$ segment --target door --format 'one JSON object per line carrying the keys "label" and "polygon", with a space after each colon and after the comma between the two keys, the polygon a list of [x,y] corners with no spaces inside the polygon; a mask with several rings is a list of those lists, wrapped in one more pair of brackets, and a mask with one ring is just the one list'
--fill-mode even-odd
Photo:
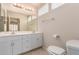
{"label": "door", "polygon": [[12,37],[13,41],[12,39],[13,45],[13,50],[12,54],[14,55],[22,53],[22,39],[21,38],[23,37],[19,36],[14,36]]}
{"label": "door", "polygon": [[0,37],[0,55],[12,55],[12,51],[11,42],[10,38],[11,39],[10,37]]}

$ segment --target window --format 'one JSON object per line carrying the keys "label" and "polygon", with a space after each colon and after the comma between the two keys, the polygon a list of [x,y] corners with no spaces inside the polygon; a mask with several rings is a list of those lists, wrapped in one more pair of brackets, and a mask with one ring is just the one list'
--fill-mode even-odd
{"label": "window", "polygon": [[62,5],[63,4],[65,3],[52,3],[52,9],[54,9]]}
{"label": "window", "polygon": [[38,16],[40,16],[48,12],[49,8],[48,10],[49,6],[50,5],[46,4],[40,8],[38,14]]}

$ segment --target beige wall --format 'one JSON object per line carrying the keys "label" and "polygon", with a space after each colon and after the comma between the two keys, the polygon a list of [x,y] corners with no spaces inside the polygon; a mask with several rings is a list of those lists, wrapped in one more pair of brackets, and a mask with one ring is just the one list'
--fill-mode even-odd
{"label": "beige wall", "polygon": [[1,2],[0,4],[0,17],[1,15]]}
{"label": "beige wall", "polygon": [[26,25],[27,27],[27,16],[23,14],[13,12],[9,11],[7,12],[8,14],[8,16],[15,17],[15,18],[19,18],[20,20],[20,30],[22,31],[26,31],[27,29]]}
{"label": "beige wall", "polygon": [[[68,40],[75,39],[79,39],[79,4],[73,4],[75,3],[71,4],[65,4],[62,6],[53,10],[52,13],[52,17],[54,17],[54,20],[48,19],[49,15],[48,17],[48,14],[45,14],[38,18],[38,27],[39,31],[43,32],[44,34],[44,47],[46,47],[50,45],[56,45],[64,48],[65,46],[66,45],[61,42],[64,41],[64,42]],[[59,34],[61,38],[57,40],[53,38],[54,33],[55,34]]]}

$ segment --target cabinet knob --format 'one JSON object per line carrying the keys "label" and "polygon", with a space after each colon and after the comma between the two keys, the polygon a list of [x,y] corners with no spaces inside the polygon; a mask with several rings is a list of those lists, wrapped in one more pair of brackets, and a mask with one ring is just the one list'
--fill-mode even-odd
{"label": "cabinet knob", "polygon": [[14,46],[14,43],[12,41],[11,46]]}

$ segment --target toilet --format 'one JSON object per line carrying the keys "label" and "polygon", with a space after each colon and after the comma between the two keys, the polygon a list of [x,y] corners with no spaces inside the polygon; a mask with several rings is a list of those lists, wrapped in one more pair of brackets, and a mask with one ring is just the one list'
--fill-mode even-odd
{"label": "toilet", "polygon": [[49,46],[47,49],[47,50],[50,56],[51,55],[65,55],[65,50],[62,48],[55,46]]}
{"label": "toilet", "polygon": [[67,52],[68,55],[79,55],[79,40],[70,40],[66,42]]}

